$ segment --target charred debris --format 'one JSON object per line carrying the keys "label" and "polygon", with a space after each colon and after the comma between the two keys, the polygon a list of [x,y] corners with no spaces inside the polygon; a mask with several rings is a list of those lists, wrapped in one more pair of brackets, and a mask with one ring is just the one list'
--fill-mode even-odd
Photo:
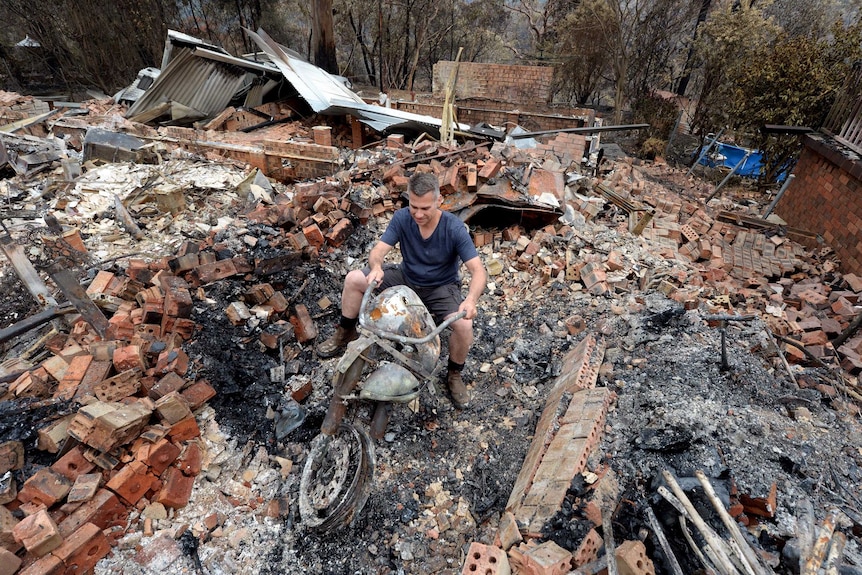
{"label": "charred debris", "polygon": [[[859,429],[862,278],[843,272],[827,247],[812,253],[796,241],[814,234],[762,218],[758,194],[741,185],[708,202],[714,184],[658,161],[643,163],[609,142],[596,166],[600,135],[564,130],[504,141],[494,127],[457,126],[458,142],[440,143],[440,120],[367,103],[340,82],[258,33],[259,58],[249,60],[172,32],[162,66],[113,98],[53,111],[32,97],[0,92],[0,177],[4,292],[0,390],[0,573],[38,573],[197,568],[219,573],[257,567],[254,538],[275,549],[267,562],[310,572],[538,573],[858,573],[862,568],[862,455]],[[468,225],[490,275],[469,370],[478,406],[459,416],[428,389],[418,409],[400,415],[385,442],[366,518],[322,541],[304,537],[296,509],[297,475],[330,393],[331,364],[314,357],[313,343],[335,325],[343,273],[360,263],[392,212],[403,205],[408,176],[418,170],[438,175],[446,208]],[[409,448],[408,436],[431,447]]]}

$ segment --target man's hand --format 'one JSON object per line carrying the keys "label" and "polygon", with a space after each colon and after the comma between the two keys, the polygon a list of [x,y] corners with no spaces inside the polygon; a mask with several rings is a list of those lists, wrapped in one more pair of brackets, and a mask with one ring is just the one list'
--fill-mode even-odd
{"label": "man's hand", "polygon": [[376,267],[371,269],[366,278],[369,284],[375,281],[378,286],[382,281],[384,276],[384,272],[382,267]]}
{"label": "man's hand", "polygon": [[477,310],[475,302],[474,302],[468,298],[461,303],[459,307],[459,312],[463,311],[467,313],[466,314],[464,319],[473,319],[477,314]]}
{"label": "man's hand", "polygon": [[378,285],[382,282],[384,273],[382,268],[385,256],[393,247],[381,241],[378,242],[369,254],[368,265],[370,271],[366,278],[369,283],[376,280]]}

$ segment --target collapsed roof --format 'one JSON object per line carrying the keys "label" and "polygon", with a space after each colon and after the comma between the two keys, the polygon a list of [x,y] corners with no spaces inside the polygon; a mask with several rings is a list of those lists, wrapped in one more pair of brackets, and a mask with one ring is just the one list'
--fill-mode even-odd
{"label": "collapsed roof", "polygon": [[[323,115],[352,115],[376,131],[411,130],[439,132],[441,120],[437,118],[393,109],[367,103],[337,77],[306,61],[297,53],[277,43],[262,30],[245,30],[261,50],[253,59],[233,56],[222,48],[173,30],[169,31],[160,72],[152,83],[130,107],[125,117],[144,122],[151,121],[169,113],[172,121],[192,121],[214,116],[235,100],[242,100],[245,106],[259,105],[269,92],[286,81],[314,112]],[[458,124],[459,130],[468,130],[470,126]]]}

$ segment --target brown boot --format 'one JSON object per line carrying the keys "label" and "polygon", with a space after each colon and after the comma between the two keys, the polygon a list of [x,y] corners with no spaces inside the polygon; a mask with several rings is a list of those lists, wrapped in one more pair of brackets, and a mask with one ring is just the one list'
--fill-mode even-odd
{"label": "brown boot", "polygon": [[333,335],[329,338],[319,343],[316,349],[318,357],[323,358],[329,358],[336,355],[345,348],[348,343],[358,338],[358,332],[355,327],[348,329],[339,325]]}
{"label": "brown boot", "polygon": [[471,399],[470,394],[461,376],[461,372],[449,370],[447,377],[447,384],[449,389],[452,402],[455,407],[460,410],[466,409],[469,405]]}

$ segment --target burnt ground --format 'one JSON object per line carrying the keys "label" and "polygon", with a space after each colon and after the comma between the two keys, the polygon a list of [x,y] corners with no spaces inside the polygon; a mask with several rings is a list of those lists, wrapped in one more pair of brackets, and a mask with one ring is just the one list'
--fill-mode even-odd
{"label": "burnt ground", "polygon": [[[671,511],[657,494],[663,469],[673,471],[685,488],[695,487],[694,471],[704,469],[720,492],[766,497],[774,483],[778,492],[776,516],[751,528],[757,547],[767,552],[777,573],[793,573],[791,551],[796,509],[804,498],[810,499],[819,522],[831,508],[840,509],[839,527],[848,537],[848,549],[858,554],[862,509],[859,493],[862,482],[859,418],[812,384],[833,382],[834,373],[809,369],[795,375],[813,385],[803,388],[791,382],[760,320],[731,324],[726,331],[730,370],[720,370],[721,332],[705,323],[699,310],[687,311],[655,290],[622,292],[609,297],[595,297],[554,280],[535,290],[525,283],[504,295],[503,287],[517,284],[515,273],[492,278],[497,288],[484,294],[475,327],[476,339],[465,373],[474,394],[470,409],[454,411],[440,383],[422,391],[417,412],[398,405],[384,440],[376,442],[376,473],[366,508],[351,526],[319,535],[304,526],[297,507],[300,471],[331,396],[330,380],[337,359],[319,360],[310,345],[285,348],[288,381],[311,382],[314,390],[303,403],[308,416],[299,428],[278,440],[273,413],[285,408],[284,384],[271,382],[269,370],[281,362],[277,352],[259,347],[259,325],[232,326],[222,311],[255,282],[269,281],[294,303],[304,303],[320,328],[319,340],[330,335],[336,323],[342,278],[348,269],[361,265],[382,224],[373,222],[357,231],[343,248],[316,261],[298,261],[292,268],[265,278],[233,278],[205,286],[196,299],[193,317],[200,327],[186,349],[193,363],[189,377],[208,379],[219,393],[200,415],[207,451],[207,471],[198,479],[191,504],[166,521],[159,521],[155,540],[133,531],[97,568],[96,573],[188,573],[193,563],[179,554],[161,563],[144,563],[139,554],[185,525],[195,531],[206,516],[218,512],[221,526],[202,537],[199,552],[206,573],[459,573],[470,541],[491,542],[532,437],[532,433],[565,354],[590,332],[602,338],[607,351],[597,384],[616,392],[600,446],[587,465],[595,474],[615,475],[620,486],[613,521],[616,542],[644,537],[646,504],[651,505],[666,529],[687,574],[697,570]],[[575,477],[565,506],[545,535],[571,550],[589,526],[583,508],[594,487]],[[34,311],[8,271],[3,274],[3,324]],[[601,241],[637,244],[637,240],[617,238],[613,209],[598,217]],[[586,320],[587,331],[572,337],[562,321],[576,312]],[[670,573],[652,536],[644,538],[658,573]],[[262,509],[268,499],[280,499],[286,504],[279,517],[268,517]],[[239,252],[243,244],[226,231],[217,239]],[[352,415],[361,426],[369,414],[364,404]],[[325,295],[335,304],[323,310],[319,302]],[[711,517],[708,506],[697,500],[704,517]],[[667,184],[690,194],[678,180]],[[251,492],[250,504],[236,503]]]}

